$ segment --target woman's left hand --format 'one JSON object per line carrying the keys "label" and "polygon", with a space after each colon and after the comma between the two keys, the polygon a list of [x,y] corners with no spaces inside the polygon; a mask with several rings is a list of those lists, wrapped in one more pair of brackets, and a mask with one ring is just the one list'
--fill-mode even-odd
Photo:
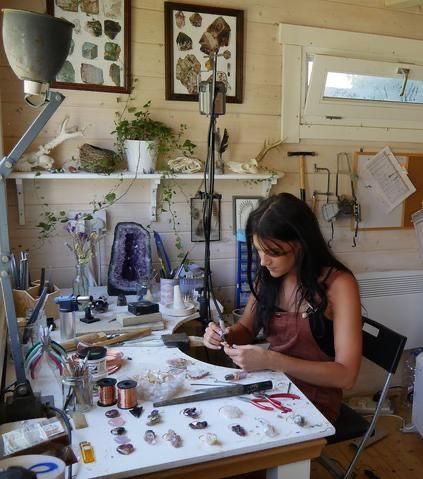
{"label": "woman's left hand", "polygon": [[233,362],[243,370],[248,372],[265,369],[269,369],[268,361],[269,357],[269,351],[258,346],[250,345],[225,345],[224,350],[227,355],[231,358]]}

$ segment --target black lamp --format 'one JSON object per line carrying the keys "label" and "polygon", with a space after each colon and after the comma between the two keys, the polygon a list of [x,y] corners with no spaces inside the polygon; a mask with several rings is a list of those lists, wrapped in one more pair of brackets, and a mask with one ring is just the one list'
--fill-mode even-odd
{"label": "black lamp", "polygon": [[24,363],[20,343],[10,276],[10,265],[11,255],[9,242],[6,197],[6,180],[12,171],[15,164],[37,136],[65,98],[62,94],[49,91],[49,84],[55,77],[61,68],[69,52],[71,42],[73,23],[48,15],[19,10],[3,9],[3,40],[4,48],[9,64],[18,78],[24,81],[25,100],[33,106],[39,107],[46,105],[9,154],[0,161],[0,280],[2,287],[10,344],[16,375],[16,382],[5,392],[12,392],[11,396],[6,397],[3,391],[0,400],[0,423],[44,416],[44,407],[41,402],[34,394],[25,373]]}

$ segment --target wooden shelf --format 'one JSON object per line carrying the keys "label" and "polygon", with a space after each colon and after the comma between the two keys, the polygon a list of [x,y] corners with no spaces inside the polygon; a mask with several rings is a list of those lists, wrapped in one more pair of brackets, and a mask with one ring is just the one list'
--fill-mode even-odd
{"label": "wooden shelf", "polygon": [[[137,180],[150,182],[150,201],[151,221],[157,221],[157,192],[161,181],[172,180],[203,180],[204,173],[182,174],[170,174],[166,173],[144,174],[136,174],[132,172],[124,171],[112,173],[109,175],[84,172],[72,173],[53,173],[42,171],[40,172],[12,172],[8,178],[15,180],[17,193],[19,224],[24,226],[25,222],[24,195],[23,180],[82,180],[86,179],[95,180],[95,179],[106,180],[110,179],[115,180]],[[280,172],[276,174],[267,173],[249,174],[242,174],[232,173],[215,175],[215,181],[228,180],[254,181],[261,182],[262,192],[262,196],[267,196],[272,185],[276,184],[278,180],[284,176],[284,173]]]}

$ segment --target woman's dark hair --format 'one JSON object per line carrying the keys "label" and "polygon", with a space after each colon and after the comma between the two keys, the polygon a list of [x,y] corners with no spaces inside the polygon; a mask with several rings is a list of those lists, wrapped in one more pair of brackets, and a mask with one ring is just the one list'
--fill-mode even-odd
{"label": "woman's dark hair", "polygon": [[246,227],[246,233],[248,257],[248,267],[247,271],[250,288],[256,298],[255,309],[255,326],[258,332],[262,327],[266,333],[268,323],[275,311],[282,285],[283,277],[277,278],[272,277],[266,267],[258,265],[256,277],[252,279],[253,243],[254,235],[266,253],[277,256],[283,253],[277,241],[288,242],[297,241],[300,246],[296,255],[296,265],[298,288],[295,299],[296,307],[298,312],[301,304],[306,301],[312,306],[314,311],[320,312],[319,317],[324,313],[328,304],[325,284],[321,279],[324,269],[328,267],[328,275],[331,270],[351,271],[333,256],[321,232],[316,216],[307,204],[290,193],[281,193],[270,197],[262,202],[249,216]]}

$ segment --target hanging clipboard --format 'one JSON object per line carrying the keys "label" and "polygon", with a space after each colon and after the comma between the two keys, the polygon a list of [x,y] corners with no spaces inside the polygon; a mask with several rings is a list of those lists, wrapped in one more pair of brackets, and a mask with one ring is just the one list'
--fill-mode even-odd
{"label": "hanging clipboard", "polygon": [[373,188],[375,187],[368,179],[369,175],[367,166],[370,159],[374,157],[377,152],[357,152],[355,155],[354,167],[357,178],[357,187],[356,196],[361,208],[361,221],[359,225],[359,230],[412,228],[411,218],[411,214],[421,208],[423,188],[423,154],[399,153],[395,152],[395,156],[401,165],[408,173],[408,177],[417,190],[389,212],[386,204]]}

